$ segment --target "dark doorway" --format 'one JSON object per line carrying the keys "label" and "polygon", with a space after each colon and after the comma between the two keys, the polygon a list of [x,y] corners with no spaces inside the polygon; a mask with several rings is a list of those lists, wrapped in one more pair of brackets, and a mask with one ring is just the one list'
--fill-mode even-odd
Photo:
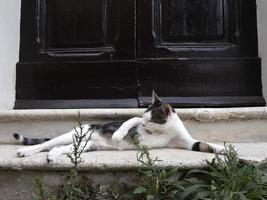
{"label": "dark doorway", "polygon": [[256,4],[254,0],[114,0],[22,0],[21,19],[21,31],[20,60],[17,66],[17,79],[16,108],[78,108],[101,107],[143,107],[147,106],[152,89],[176,107],[198,107],[261,106],[266,104],[262,96],[261,75],[261,61],[258,57],[257,42]]}

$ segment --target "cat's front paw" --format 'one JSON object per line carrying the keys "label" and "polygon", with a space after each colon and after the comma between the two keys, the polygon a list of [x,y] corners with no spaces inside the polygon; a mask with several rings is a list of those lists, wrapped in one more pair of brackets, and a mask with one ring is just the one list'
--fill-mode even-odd
{"label": "cat's front paw", "polygon": [[27,147],[21,148],[17,150],[17,156],[20,157],[24,157],[33,155],[39,152],[40,152],[40,150],[34,146],[30,146],[32,147]]}
{"label": "cat's front paw", "polygon": [[119,130],[115,132],[114,133],[112,137],[112,142],[116,144],[120,143],[124,138],[125,136],[123,131]]}
{"label": "cat's front paw", "polygon": [[60,148],[58,147],[56,147],[54,148],[48,152],[47,157],[47,161],[48,163],[52,163],[56,161],[59,157],[60,156],[62,155],[62,152]]}

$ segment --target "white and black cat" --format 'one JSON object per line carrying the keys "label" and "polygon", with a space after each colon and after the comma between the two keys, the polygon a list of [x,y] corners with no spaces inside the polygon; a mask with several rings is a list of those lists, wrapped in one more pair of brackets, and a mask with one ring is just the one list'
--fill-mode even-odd
{"label": "white and black cat", "polygon": [[[134,149],[135,147],[131,141],[133,135],[138,137],[141,142],[149,148],[178,148],[211,153],[224,153],[224,147],[214,144],[210,144],[193,139],[190,135],[173,108],[168,103],[163,103],[157,95],[153,91],[152,98],[152,103],[148,109],[144,113],[142,118],[135,117],[123,122],[115,122],[104,124],[93,124],[83,125],[83,129],[88,136],[82,144],[82,148],[86,144],[83,151],[112,150],[125,150]],[[73,136],[76,132],[73,130],[69,132],[50,140],[49,138],[39,139],[27,138],[19,134],[15,133],[14,136],[18,141],[25,145],[34,145],[27,147],[21,148],[16,152],[19,157],[29,156],[42,151],[49,151],[47,157],[48,161],[54,161],[59,155],[66,154],[73,152]],[[90,140],[86,143],[87,138],[91,135]]]}

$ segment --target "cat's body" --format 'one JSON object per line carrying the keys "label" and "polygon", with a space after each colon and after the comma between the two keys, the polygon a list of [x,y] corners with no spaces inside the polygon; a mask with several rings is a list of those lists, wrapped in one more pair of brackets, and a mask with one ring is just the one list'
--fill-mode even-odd
{"label": "cat's body", "polygon": [[[201,142],[192,138],[173,108],[168,104],[162,103],[155,93],[153,93],[152,104],[145,112],[142,118],[135,117],[123,122],[114,122],[101,125],[83,125],[83,132],[87,134],[81,146],[84,147],[84,151],[105,150],[123,150],[136,149],[131,140],[134,136],[138,136],[139,140],[150,149],[155,148],[177,148],[214,153],[223,153],[224,149],[222,146]],[[49,150],[48,157],[48,161],[54,161],[59,155],[66,154],[73,152],[73,136],[76,132],[73,130],[69,132],[50,140],[46,139],[39,140],[26,138],[19,134],[14,134],[14,136],[17,140],[26,145],[33,144],[37,144],[32,146],[22,148],[17,151],[17,155],[20,157],[33,155],[39,152]],[[89,136],[90,136],[90,140],[87,142]]]}

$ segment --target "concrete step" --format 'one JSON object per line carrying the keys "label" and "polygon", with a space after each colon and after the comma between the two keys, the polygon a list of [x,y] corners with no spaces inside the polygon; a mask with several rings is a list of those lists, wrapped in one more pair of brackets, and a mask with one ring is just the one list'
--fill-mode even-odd
{"label": "concrete step", "polygon": [[[72,164],[67,156],[58,157],[58,160],[52,163],[47,163],[46,156],[48,152],[42,152],[28,157],[18,158],[16,155],[16,150],[22,145],[8,145],[2,144],[0,147],[0,170],[32,170],[37,171],[44,170],[65,171],[71,168]],[[95,151],[82,154],[83,162],[79,164],[78,170],[82,171],[105,171],[136,170],[140,166],[136,159],[137,151],[133,150],[129,150],[127,151]],[[152,149],[150,152],[152,157],[158,157],[162,162],[157,163],[162,167],[172,167],[177,166],[182,169],[203,167],[203,160],[210,160],[214,158],[214,154],[198,152],[180,149]],[[267,163],[267,143],[232,143],[238,150],[240,158],[260,164],[264,164]]]}
{"label": "concrete step", "polygon": [[[52,188],[63,182],[67,171],[71,168],[70,160],[65,156],[60,157],[55,163],[48,164],[46,160],[46,152],[41,153],[25,158],[17,158],[15,152],[19,145],[15,145],[15,141],[12,137],[12,133],[19,132],[31,137],[54,137],[70,130],[77,122],[77,110],[14,110],[10,111],[0,111],[0,194],[0,200],[28,200],[37,199],[35,186],[35,178],[40,177],[45,184]],[[251,162],[267,166],[267,107],[258,107],[256,108],[237,108],[215,109],[177,109],[178,114],[184,122],[189,131],[193,137],[201,140],[220,143],[227,142],[233,143],[239,150],[240,157]],[[83,154],[83,161],[79,166],[80,174],[86,176],[95,182],[101,184],[105,184],[132,183],[136,181],[136,170],[139,166],[136,160],[136,151],[101,151],[97,152],[91,152]],[[151,155],[154,157],[158,156],[162,161],[157,164],[163,167],[177,166],[181,169],[196,168],[203,167],[205,159],[210,160],[215,156],[211,154],[195,152],[178,149],[156,149],[151,151]],[[141,116],[144,110],[142,109],[86,109],[80,111],[84,123],[101,123],[130,118],[134,116]]]}
{"label": "concrete step", "polygon": [[[257,107],[255,108],[245,108],[191,109],[177,109],[178,114],[193,137],[199,139],[206,141],[213,142],[267,142],[267,107]],[[12,133],[19,132],[31,137],[54,137],[72,129],[75,124],[77,124],[77,116],[78,110],[11,110],[9,111],[0,111],[0,143],[4,143],[8,144],[15,143],[15,141],[12,137]],[[100,123],[130,118],[134,116],[141,116],[144,110],[142,109],[85,109],[80,111],[84,123]]]}
{"label": "concrete step", "polygon": [[[47,153],[45,152],[39,153],[35,155],[23,158],[16,158],[16,151],[21,145],[6,145],[2,144],[0,147],[0,200],[28,200],[37,199],[37,191],[35,187],[35,182],[36,178],[40,178],[44,184],[49,189],[53,189],[64,182],[67,172],[72,166],[67,156],[63,156],[53,163],[47,163],[46,158]],[[137,151],[100,151],[96,152],[89,152],[82,155],[83,161],[78,166],[79,173],[81,176],[85,176],[94,182],[103,185],[131,184],[137,181],[137,170],[140,165],[136,160]],[[180,170],[194,168],[202,168],[205,164],[204,160],[210,160],[214,158],[214,154],[195,152],[178,149],[155,149],[150,151],[152,157],[158,157],[161,161],[157,163],[158,166],[163,167],[171,167],[176,166],[180,167]],[[232,143],[239,151],[240,158],[266,167],[267,161],[267,143]]]}

